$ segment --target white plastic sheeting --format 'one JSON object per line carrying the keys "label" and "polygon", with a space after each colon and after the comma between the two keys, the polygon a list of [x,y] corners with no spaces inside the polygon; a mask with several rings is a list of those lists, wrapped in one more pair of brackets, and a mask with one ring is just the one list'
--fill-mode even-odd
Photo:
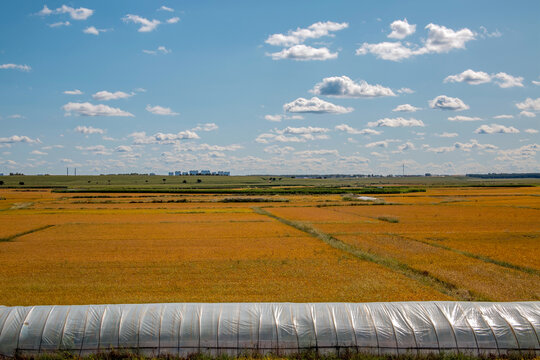
{"label": "white plastic sheeting", "polygon": [[515,352],[540,354],[540,302],[497,303],[471,302],[402,302],[395,303],[191,303],[112,305],[62,306],[0,307],[0,355],[13,356],[16,352],[31,354],[64,350],[83,355],[115,349],[133,350],[145,355],[186,355],[200,352],[212,355],[228,354],[233,356],[253,352],[283,355],[311,350],[324,354],[348,351],[381,354],[460,352],[476,355],[502,355]]}

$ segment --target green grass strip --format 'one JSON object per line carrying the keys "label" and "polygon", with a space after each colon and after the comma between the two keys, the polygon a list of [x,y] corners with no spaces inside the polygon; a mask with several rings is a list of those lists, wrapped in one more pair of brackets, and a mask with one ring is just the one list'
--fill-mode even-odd
{"label": "green grass strip", "polygon": [[295,228],[321,240],[332,247],[350,254],[360,259],[378,264],[432,288],[442,293],[462,301],[490,301],[490,299],[472,292],[466,289],[459,289],[456,285],[440,279],[426,271],[416,269],[411,267],[392,258],[385,257],[364,251],[318,230],[306,223],[293,221],[277,216],[261,208],[253,207],[253,209],[256,213],[273,218],[287,225]]}
{"label": "green grass strip", "polygon": [[0,242],[7,242],[12,241],[17,238],[28,234],[47,229],[54,226],[55,225],[47,225],[36,228],[28,230],[20,233],[8,236],[9,237],[0,238]]}

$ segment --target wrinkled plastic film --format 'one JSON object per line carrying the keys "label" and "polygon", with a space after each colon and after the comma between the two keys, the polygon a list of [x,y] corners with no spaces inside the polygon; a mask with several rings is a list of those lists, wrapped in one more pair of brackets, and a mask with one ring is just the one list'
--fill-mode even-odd
{"label": "wrinkled plastic film", "polygon": [[463,353],[474,355],[540,354],[540,302],[497,303],[481,302],[398,302],[391,303],[199,303],[66,306],[0,307],[0,355],[11,356],[17,353],[33,355],[58,351],[67,351],[77,355],[86,355],[113,350],[133,351],[146,356],[172,355],[187,356],[198,352],[213,356],[226,355],[235,356],[254,353],[284,355],[313,350],[319,354],[340,354],[344,352],[359,352],[383,355],[446,353]]}

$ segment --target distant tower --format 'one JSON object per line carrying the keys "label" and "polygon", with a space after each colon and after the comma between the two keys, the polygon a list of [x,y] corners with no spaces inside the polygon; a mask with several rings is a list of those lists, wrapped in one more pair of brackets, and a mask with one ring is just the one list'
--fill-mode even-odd
{"label": "distant tower", "polygon": [[77,174],[77,170],[78,169],[74,168],[74,176],[78,175]]}
{"label": "distant tower", "polygon": [[405,167],[403,162],[402,167],[402,174],[404,177],[404,169]]}
{"label": "distant tower", "polygon": [[66,170],[66,176],[69,176],[69,167],[67,167]]}

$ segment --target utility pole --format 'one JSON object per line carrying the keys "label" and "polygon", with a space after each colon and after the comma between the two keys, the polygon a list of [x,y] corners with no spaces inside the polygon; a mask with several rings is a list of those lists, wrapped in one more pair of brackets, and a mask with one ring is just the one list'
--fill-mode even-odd
{"label": "utility pole", "polygon": [[66,176],[69,176],[69,167],[66,167]]}

